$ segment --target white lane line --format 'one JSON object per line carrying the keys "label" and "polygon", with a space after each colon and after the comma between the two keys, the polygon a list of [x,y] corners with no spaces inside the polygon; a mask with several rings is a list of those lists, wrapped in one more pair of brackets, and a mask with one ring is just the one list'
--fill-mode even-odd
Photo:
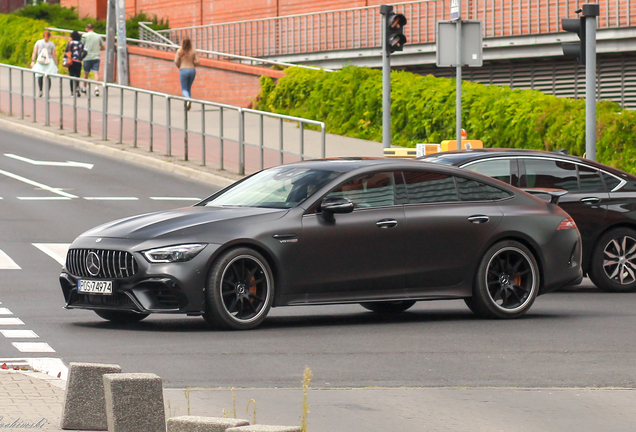
{"label": "white lane line", "polygon": [[63,196],[69,198],[79,198],[76,196],[63,191],[59,188],[54,188],[43,184],[9,172],[0,169],[0,174],[39,188],[47,190],[57,195]]}
{"label": "white lane line", "polygon": [[21,352],[40,352],[38,353],[47,352],[54,352],[56,351],[45,342],[14,342],[11,344]]}
{"label": "white lane line", "polygon": [[39,249],[43,252],[48,255],[55,260],[61,265],[65,265],[66,257],[67,253],[71,243],[32,243],[32,245]]}
{"label": "white lane line", "polygon": [[89,163],[85,163],[70,161],[63,162],[45,161],[39,161],[20,156],[13,154],[5,154],[5,156],[11,158],[34,165],[41,166],[52,166],[75,167],[79,167],[88,169],[92,169],[94,165]]}
{"label": "white lane line", "polygon": [[149,198],[153,200],[168,201],[201,201],[201,199],[200,198],[190,197],[151,197]]}
{"label": "white lane line", "polygon": [[13,315],[13,313],[7,308],[0,308],[0,315]]}
{"label": "white lane line", "polygon": [[0,326],[7,325],[24,325],[24,322],[22,321],[18,318],[0,318]]}
{"label": "white lane line", "polygon": [[84,197],[85,200],[99,200],[118,201],[120,200],[125,201],[130,201],[137,200],[140,198],[134,197]]}
{"label": "white lane line", "polygon": [[1,334],[6,338],[39,338],[39,337],[34,331],[30,330],[0,330],[0,334]]}
{"label": "white lane line", "polygon": [[48,201],[69,200],[72,198],[66,197],[58,196],[55,196],[51,197],[17,197],[17,199],[22,200],[43,201]]}
{"label": "white lane line", "polygon": [[21,269],[21,267],[10,258],[6,253],[1,250],[0,251],[0,269]]}

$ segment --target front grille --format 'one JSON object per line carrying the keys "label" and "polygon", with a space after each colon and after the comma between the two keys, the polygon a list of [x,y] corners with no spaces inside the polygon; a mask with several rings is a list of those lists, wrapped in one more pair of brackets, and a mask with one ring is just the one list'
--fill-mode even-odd
{"label": "front grille", "polygon": [[[70,249],[67,254],[66,263],[67,270],[74,276],[89,278],[127,278],[136,274],[138,270],[138,265],[134,257],[131,253],[125,251],[121,251],[94,249]],[[91,256],[91,265],[92,274],[89,270],[87,260]],[[97,260],[93,259],[97,256]]]}

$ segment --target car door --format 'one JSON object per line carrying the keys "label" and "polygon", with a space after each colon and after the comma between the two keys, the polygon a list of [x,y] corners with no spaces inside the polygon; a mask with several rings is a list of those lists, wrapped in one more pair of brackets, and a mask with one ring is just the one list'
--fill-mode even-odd
{"label": "car door", "polygon": [[567,190],[569,192],[560,198],[559,204],[575,221],[580,232],[584,244],[589,244],[596,236],[603,225],[606,216],[609,194],[606,190],[599,170],[590,166],[557,159],[523,157],[519,160],[523,162],[522,172],[520,180],[520,187],[535,187],[554,188]]}
{"label": "car door", "polygon": [[302,280],[297,284],[300,290],[307,294],[307,298],[317,301],[333,299],[344,300],[365,295],[372,297],[379,293],[401,288],[403,283],[402,269],[403,263],[402,243],[405,231],[403,206],[396,197],[395,176],[393,172],[376,172],[355,177],[329,192],[325,197],[343,197],[352,201],[355,207],[352,213],[328,215],[319,212],[305,215],[302,220],[303,257],[299,257],[302,267]]}
{"label": "car door", "polygon": [[422,171],[404,171],[405,182],[408,195],[408,202],[405,206],[405,212],[408,232],[404,244],[406,273],[405,278],[406,286],[414,293],[424,296],[447,292],[439,288],[453,286],[468,282],[472,284],[471,268],[503,216],[497,201],[512,196],[508,193],[470,178],[456,177],[446,173]]}

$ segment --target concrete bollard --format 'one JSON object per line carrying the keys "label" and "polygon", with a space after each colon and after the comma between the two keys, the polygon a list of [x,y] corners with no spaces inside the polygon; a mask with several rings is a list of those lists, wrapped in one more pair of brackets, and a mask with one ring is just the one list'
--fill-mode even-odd
{"label": "concrete bollard", "polygon": [[107,374],[103,376],[108,432],[165,432],[166,428],[162,381],[160,377],[154,374],[144,373],[123,373],[119,374]]}
{"label": "concrete bollard", "polygon": [[178,417],[174,417],[167,420],[167,432],[224,432],[228,429],[240,426],[248,426],[249,422],[245,420],[239,419],[193,416],[182,416]]}
{"label": "concrete bollard", "polygon": [[301,426],[277,426],[257,424],[253,425],[237,427],[227,429],[225,432],[301,432]]}
{"label": "concrete bollard", "polygon": [[61,424],[62,429],[106,431],[108,427],[107,423],[103,375],[108,374],[116,374],[121,372],[121,367],[117,365],[107,364],[77,363],[72,361],[69,366],[69,371],[62,411]]}

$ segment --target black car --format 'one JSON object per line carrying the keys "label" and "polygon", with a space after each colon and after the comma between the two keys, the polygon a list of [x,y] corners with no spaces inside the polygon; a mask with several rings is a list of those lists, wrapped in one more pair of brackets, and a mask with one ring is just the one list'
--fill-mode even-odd
{"label": "black car", "polygon": [[581,280],[580,237],[573,220],[560,208],[493,179],[453,167],[410,161],[360,158],[308,161],[267,169],[239,181],[191,207],[136,216],[104,224],[81,235],[71,244],[60,280],[67,308],[93,309],[101,318],[118,322],[136,322],[151,313],[178,313],[203,316],[208,321],[223,328],[244,329],[255,327],[264,320],[271,306],[359,303],[371,311],[387,313],[404,311],[420,300],[463,299],[479,317],[512,318],[525,314],[537,296]]}
{"label": "black car", "polygon": [[615,168],[561,152],[502,149],[481,149],[475,150],[444,152],[424,157],[419,160],[452,165],[483,174],[520,188],[552,188],[565,190],[569,193],[560,198],[559,205],[573,217],[581,234],[583,245],[582,269],[600,290],[612,292],[626,292],[636,290],[636,177]]}

